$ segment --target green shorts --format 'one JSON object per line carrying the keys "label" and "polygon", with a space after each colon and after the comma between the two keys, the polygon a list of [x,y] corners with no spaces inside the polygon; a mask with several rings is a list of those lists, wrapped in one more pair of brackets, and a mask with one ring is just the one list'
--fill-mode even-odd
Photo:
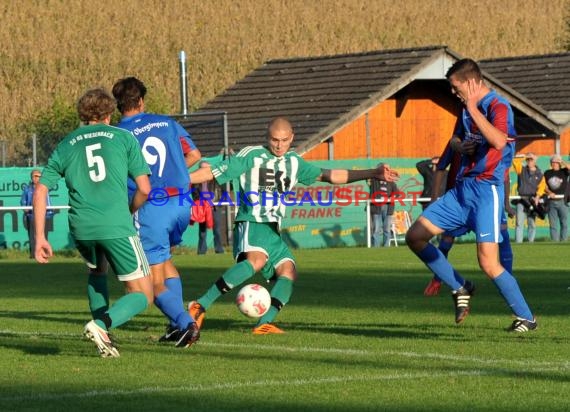
{"label": "green shorts", "polygon": [[133,236],[113,239],[91,240],[75,240],[76,246],[81,255],[90,269],[95,269],[106,259],[120,281],[130,281],[150,275],[150,269],[138,236]]}
{"label": "green shorts", "polygon": [[282,239],[275,223],[267,223],[249,222],[236,222],[234,228],[233,249],[235,261],[241,261],[243,253],[257,251],[264,253],[268,259],[261,271],[262,276],[269,281],[274,275],[274,271],[278,266],[287,261],[291,261],[295,266],[295,261],[293,256],[287,245]]}

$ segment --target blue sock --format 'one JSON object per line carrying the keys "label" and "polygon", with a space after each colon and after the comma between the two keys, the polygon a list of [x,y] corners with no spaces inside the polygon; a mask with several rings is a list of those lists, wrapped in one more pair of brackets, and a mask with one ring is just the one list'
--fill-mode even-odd
{"label": "blue sock", "polygon": [[513,272],[513,255],[508,229],[502,229],[501,234],[503,239],[501,243],[499,243],[499,259],[501,264],[505,269],[508,272],[512,274]]}
{"label": "blue sock", "polygon": [[442,238],[439,243],[438,248],[447,259],[448,255],[448,254],[453,245],[453,242],[446,241],[445,238]]}
{"label": "blue sock", "polygon": [[426,265],[441,281],[449,286],[454,291],[462,287],[465,282],[463,278],[456,272],[440,250],[439,250],[432,244],[428,243],[426,247],[423,250],[416,254]]}
{"label": "blue sock", "polygon": [[513,275],[506,271],[505,271],[493,280],[495,285],[511,309],[515,316],[528,320],[533,320],[533,315],[524,298],[517,282]]}
{"label": "blue sock", "polygon": [[184,309],[182,300],[176,295],[166,288],[162,293],[155,297],[154,302],[155,304],[170,321],[182,330],[187,328],[189,324],[194,322],[188,312]]}
{"label": "blue sock", "polygon": [[[183,296],[182,285],[180,277],[176,276],[178,277],[175,277],[167,278],[164,283],[167,289],[169,290],[176,295],[179,296],[180,299],[183,303]],[[171,326],[176,326],[175,322],[171,320]]]}
{"label": "blue sock", "polygon": [[[445,239],[447,238],[443,237],[442,237],[439,242],[438,248],[447,259],[448,255],[448,254],[453,245],[454,242],[452,240],[451,242]],[[441,280],[438,276],[434,274],[434,279],[440,282],[441,282]]]}

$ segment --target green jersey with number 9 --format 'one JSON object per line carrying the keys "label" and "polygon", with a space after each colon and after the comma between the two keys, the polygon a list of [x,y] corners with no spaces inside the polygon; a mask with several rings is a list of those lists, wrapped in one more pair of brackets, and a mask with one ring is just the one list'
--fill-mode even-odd
{"label": "green jersey with number 9", "polygon": [[150,170],[142,154],[138,141],[128,131],[104,124],[94,124],[80,127],[65,137],[59,144],[50,157],[39,182],[51,189],[63,176],[69,192],[69,227],[74,238],[81,240],[111,239],[130,236],[136,233],[129,210],[127,190],[127,177],[135,178],[141,175],[150,174]]}

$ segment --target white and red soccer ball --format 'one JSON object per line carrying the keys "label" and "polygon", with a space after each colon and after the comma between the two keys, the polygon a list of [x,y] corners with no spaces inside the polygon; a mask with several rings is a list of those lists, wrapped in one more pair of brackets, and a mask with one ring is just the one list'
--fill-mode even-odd
{"label": "white and red soccer ball", "polygon": [[236,304],[241,313],[252,318],[258,318],[264,315],[269,310],[271,303],[271,298],[269,293],[266,288],[258,284],[248,284],[239,290],[236,297]]}

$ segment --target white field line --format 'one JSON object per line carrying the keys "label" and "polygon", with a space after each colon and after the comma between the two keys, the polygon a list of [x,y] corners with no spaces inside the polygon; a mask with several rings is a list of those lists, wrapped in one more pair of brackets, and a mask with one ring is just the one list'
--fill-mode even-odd
{"label": "white field line", "polygon": [[128,390],[104,390],[69,393],[35,393],[28,396],[19,396],[8,398],[3,398],[4,401],[57,400],[75,398],[89,398],[102,396],[111,397],[126,396],[172,392],[178,392],[193,393],[210,391],[231,390],[246,388],[272,386],[277,387],[314,385],[336,383],[365,382],[399,380],[432,379],[463,376],[483,376],[489,374],[485,371],[474,370],[472,371],[441,373],[422,373],[412,374],[408,373],[381,375],[343,376],[306,379],[268,380],[222,383],[216,383],[207,385],[201,384],[190,384],[186,386],[167,387],[151,386]]}
{"label": "white field line", "polygon": [[[431,353],[404,351],[394,351],[392,350],[380,351],[363,350],[359,349],[327,348],[300,346],[290,346],[268,345],[244,343],[227,343],[200,341],[195,345],[204,346],[250,350],[262,350],[274,352],[307,353],[323,353],[336,354],[348,356],[395,356],[411,358],[432,359],[462,362],[470,362],[473,366],[477,364],[482,365],[505,365],[522,366],[532,368],[551,368],[551,370],[563,370],[570,369],[570,361],[536,361],[528,358],[523,360],[498,358],[485,358],[437,353]],[[31,332],[6,330],[0,330],[0,335],[25,336],[42,336],[56,338],[64,336],[67,337],[75,337],[79,338],[82,335],[67,333]]]}

